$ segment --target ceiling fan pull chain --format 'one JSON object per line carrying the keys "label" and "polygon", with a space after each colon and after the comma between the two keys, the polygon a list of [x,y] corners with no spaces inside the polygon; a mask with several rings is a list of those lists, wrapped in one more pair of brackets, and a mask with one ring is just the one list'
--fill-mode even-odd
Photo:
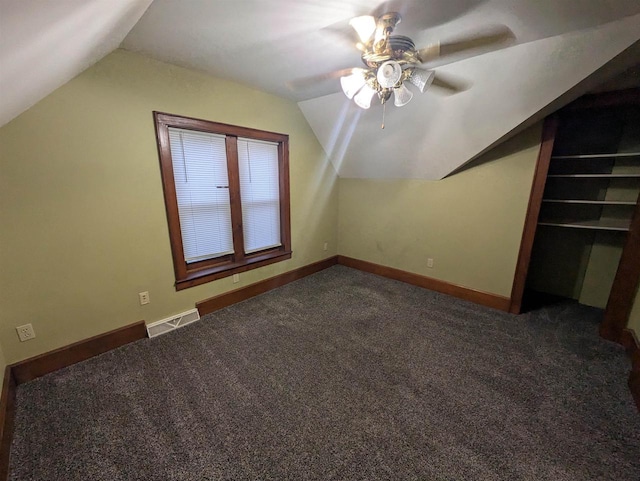
{"label": "ceiling fan pull chain", "polygon": [[382,120],[381,129],[384,129],[385,127],[385,120],[386,106],[386,102],[384,102],[383,105],[383,113]]}

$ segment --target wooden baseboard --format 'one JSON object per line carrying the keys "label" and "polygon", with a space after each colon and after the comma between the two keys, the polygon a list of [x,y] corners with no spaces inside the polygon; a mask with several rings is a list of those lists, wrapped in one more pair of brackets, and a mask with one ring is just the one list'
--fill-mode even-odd
{"label": "wooden baseboard", "polygon": [[18,385],[49,373],[93,357],[129,343],[147,337],[146,327],[143,320],[130,325],[98,335],[88,339],[15,363],[10,366],[15,380]]}
{"label": "wooden baseboard", "polygon": [[37,356],[6,366],[0,401],[0,480],[7,480],[9,475],[9,466],[10,450],[13,433],[15,397],[17,385],[37,378],[57,370],[85,360],[137,340],[147,337],[145,322],[141,321],[135,323]]}
{"label": "wooden baseboard", "polygon": [[628,385],[637,408],[640,413],[640,371],[632,371],[629,376]]}
{"label": "wooden baseboard", "polygon": [[195,304],[201,316],[207,314],[266,292],[325,269],[337,264],[338,255],[323,260],[258,282],[217,296],[211,297]]}
{"label": "wooden baseboard", "polygon": [[628,385],[638,410],[640,413],[640,342],[635,332],[630,329],[624,329],[620,337],[619,342],[624,346],[631,358],[631,371],[629,376]]}
{"label": "wooden baseboard", "polygon": [[449,283],[444,281],[373,263],[344,256],[338,256],[338,263],[342,265],[421,287],[496,309],[508,312],[510,307],[511,302],[509,298]]}
{"label": "wooden baseboard", "polygon": [[632,363],[632,371],[640,371],[640,342],[634,330],[630,329],[624,329],[620,338],[618,342],[625,348],[631,359]]}
{"label": "wooden baseboard", "polygon": [[510,305],[510,299],[505,297],[453,284],[447,282],[349,257],[338,255],[300,268],[211,298],[195,303],[201,315],[207,314],[289,283],[337,264],[342,265],[432,290],[470,301],[485,306],[508,312]]}
{"label": "wooden baseboard", "polygon": [[0,480],[7,480],[9,473],[9,462],[10,448],[13,435],[15,397],[15,391],[16,383],[11,370],[10,366],[6,366],[4,376],[0,401]]}

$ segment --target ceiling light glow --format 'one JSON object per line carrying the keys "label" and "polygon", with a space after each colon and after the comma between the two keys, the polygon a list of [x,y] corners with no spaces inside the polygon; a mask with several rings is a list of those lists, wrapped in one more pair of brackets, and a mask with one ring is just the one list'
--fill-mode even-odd
{"label": "ceiling light glow", "polygon": [[351,100],[357,92],[365,85],[365,81],[362,69],[354,69],[353,73],[347,76],[341,77],[340,81],[344,94]]}
{"label": "ceiling light glow", "polygon": [[376,21],[374,17],[370,16],[360,16],[352,19],[349,23],[356,31],[362,42],[366,44],[373,34],[376,29]]}
{"label": "ceiling light glow", "polygon": [[354,98],[354,102],[362,109],[369,109],[370,107],[373,96],[376,94],[376,91],[368,85],[365,84],[362,88]]}

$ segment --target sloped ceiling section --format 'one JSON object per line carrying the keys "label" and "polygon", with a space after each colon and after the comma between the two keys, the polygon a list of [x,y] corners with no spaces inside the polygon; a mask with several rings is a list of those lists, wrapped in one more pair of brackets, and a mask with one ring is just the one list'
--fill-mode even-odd
{"label": "sloped ceiling section", "polygon": [[300,102],[299,106],[337,169],[341,177],[362,178],[419,178],[433,180],[440,179],[459,168],[493,143],[507,134],[631,45],[640,39],[640,14],[599,26],[522,44],[441,67],[438,71],[472,80],[473,86],[466,91],[453,96],[415,95],[411,103],[402,108],[387,107],[385,129],[381,130],[382,108],[374,108],[364,111],[356,107],[340,93]]}
{"label": "sloped ceiling section", "polygon": [[[636,0],[363,0],[139,0],[0,0],[0,126],[7,122],[119,46],[170,63],[202,71],[300,102],[301,108],[342,177],[440,179],[510,133],[637,40],[640,36],[640,2]],[[317,76],[362,64],[348,20],[356,15],[379,14],[390,11],[399,11],[403,19],[396,33],[410,36],[421,47],[437,40],[448,41],[499,23],[508,26],[516,36],[516,45],[470,58],[451,57],[448,64],[429,64],[441,75],[453,76],[471,87],[455,96],[438,96],[436,86],[424,94],[416,94],[410,104],[400,109],[390,105],[386,109],[386,129],[381,130],[382,110],[378,105],[363,113],[343,98],[338,79],[327,75],[321,82]],[[300,81],[315,77],[315,82]]]}
{"label": "sloped ceiling section", "polygon": [[0,0],[0,126],[5,124],[118,47],[127,34],[145,12],[152,0],[75,0],[53,1],[31,0]]}
{"label": "sloped ceiling section", "polygon": [[[636,0],[421,0],[221,0],[206,2],[179,2],[172,0],[156,0],[123,42],[123,47],[158,59],[240,82],[296,101],[342,177],[441,179],[499,140],[640,38],[640,2]],[[403,20],[395,33],[410,36],[419,47],[437,40],[447,41],[500,23],[509,27],[517,38],[514,46],[470,58],[452,57],[448,65],[433,63],[428,66],[470,85],[470,89],[453,96],[439,96],[435,87],[424,94],[416,94],[410,104],[401,108],[386,106],[386,128],[381,130],[382,108],[376,105],[364,113],[348,102],[340,91],[339,79],[325,74],[362,65],[349,19],[357,15],[378,14],[390,11],[400,11]]]}

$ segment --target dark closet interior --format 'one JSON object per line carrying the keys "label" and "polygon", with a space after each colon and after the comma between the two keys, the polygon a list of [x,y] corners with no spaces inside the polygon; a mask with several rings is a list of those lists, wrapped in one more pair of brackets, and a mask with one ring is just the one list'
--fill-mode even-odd
{"label": "dark closet interior", "polygon": [[556,114],[557,127],[542,196],[528,272],[523,306],[524,310],[562,298],[572,298],[583,304],[602,308],[606,307],[627,241],[640,194],[640,105],[633,102],[614,102],[610,105],[599,105],[596,101],[592,107],[570,106]]}

